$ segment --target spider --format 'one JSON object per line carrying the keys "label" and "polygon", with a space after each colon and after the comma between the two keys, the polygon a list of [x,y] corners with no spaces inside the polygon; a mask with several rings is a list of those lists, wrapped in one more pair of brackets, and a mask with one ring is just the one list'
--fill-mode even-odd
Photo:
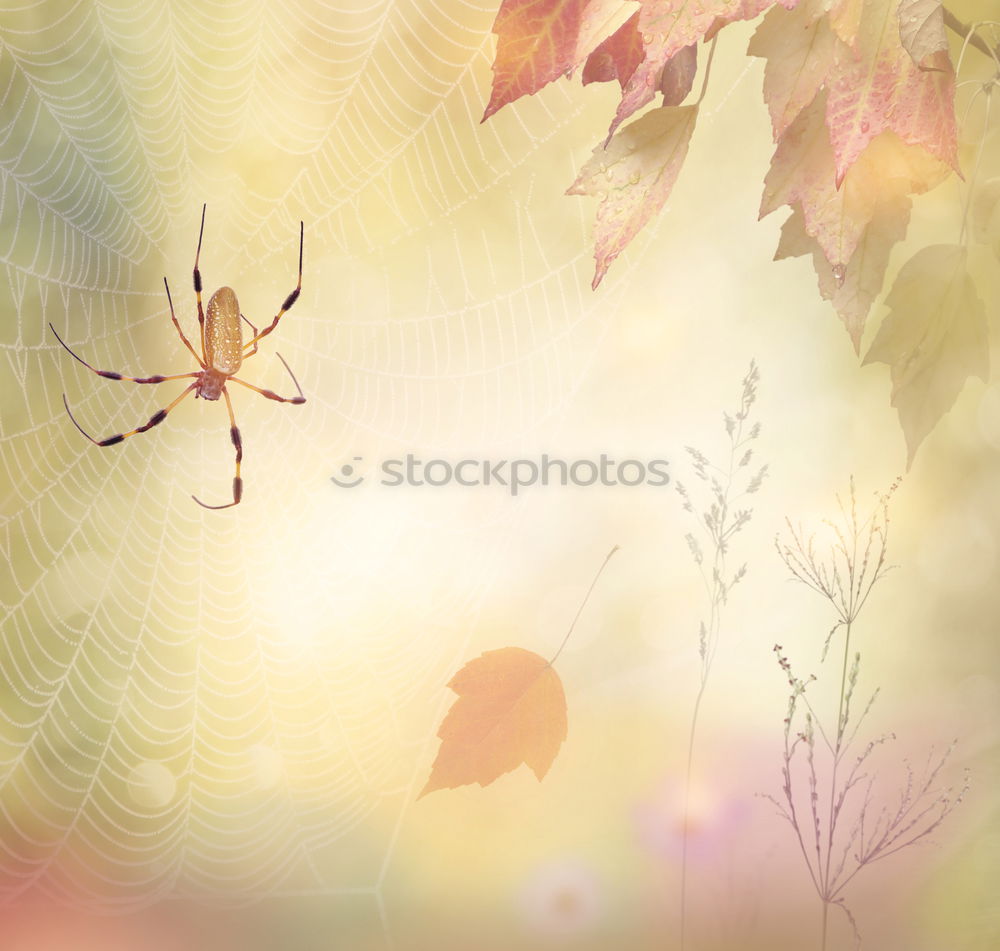
{"label": "spider", "polygon": [[[294,305],[301,292],[304,225],[300,221],[300,242],[297,286],[285,299],[270,325],[260,332],[241,312],[234,289],[222,286],[211,296],[206,309],[202,305],[202,282],[199,264],[206,210],[203,204],[198,244],[193,272],[193,282],[197,300],[202,354],[200,358],[176,319],[166,276],[164,280],[172,321],[182,341],[201,366],[200,371],[166,376],[160,375],[138,378],[111,371],[97,370],[70,349],[50,323],[50,328],[61,345],[79,362],[96,374],[107,379],[144,384],[153,384],[193,377],[193,382],[165,408],[158,411],[144,424],[128,432],[116,434],[102,440],[95,439],[82,428],[73,415],[64,393],[63,400],[69,417],[78,430],[96,446],[105,447],[115,445],[134,435],[145,432],[157,425],[190,393],[207,400],[217,401],[221,395],[225,398],[231,425],[230,434],[235,450],[235,471],[232,502],[220,505],[207,505],[192,494],[194,501],[205,508],[215,510],[230,508],[241,502],[243,485],[241,477],[242,443],[226,384],[231,381],[252,390],[268,399],[284,403],[303,404],[307,401],[297,380],[284,358],[277,354],[298,390],[298,396],[286,398],[235,377],[244,359],[257,353],[259,341],[275,330],[281,317]],[[254,333],[247,343],[243,343],[241,320],[246,322]]]}

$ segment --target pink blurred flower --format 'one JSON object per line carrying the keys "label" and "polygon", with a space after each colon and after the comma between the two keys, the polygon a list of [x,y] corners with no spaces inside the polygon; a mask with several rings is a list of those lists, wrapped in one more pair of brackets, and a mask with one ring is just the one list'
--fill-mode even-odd
{"label": "pink blurred flower", "polygon": [[[745,797],[734,790],[697,785],[693,783],[687,813],[689,861],[709,861],[729,853],[734,842],[746,828],[750,815],[750,804]],[[665,860],[680,861],[683,847],[684,819],[684,789],[682,777],[665,779],[652,800],[638,804],[635,810],[634,818],[639,839],[648,850]]]}
{"label": "pink blurred flower", "polygon": [[603,912],[602,887],[597,874],[587,865],[576,859],[564,859],[545,864],[537,868],[522,887],[519,900],[522,915],[533,930],[549,935],[569,935],[587,930],[599,920]]}

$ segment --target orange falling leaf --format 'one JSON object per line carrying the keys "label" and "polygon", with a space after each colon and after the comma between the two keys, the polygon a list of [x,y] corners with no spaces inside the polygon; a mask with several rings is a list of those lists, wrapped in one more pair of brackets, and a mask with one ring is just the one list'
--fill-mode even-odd
{"label": "orange falling leaf", "polygon": [[427,783],[418,798],[436,790],[475,783],[485,786],[524,763],[531,768],[539,780],[546,775],[567,735],[567,707],[563,685],[552,666],[567,643],[584,608],[605,567],[617,550],[617,545],[610,551],[596,573],[561,644],[550,661],[524,648],[508,647],[486,652],[468,663],[447,684],[458,696],[442,723],[438,733],[441,744]]}
{"label": "orange falling leaf", "polygon": [[513,646],[486,652],[465,665],[447,685],[459,695],[442,723],[438,735],[442,742],[429,779],[421,794],[476,782],[484,787],[525,762],[540,780],[545,776],[567,734],[567,705],[561,681],[549,662],[534,652]]}

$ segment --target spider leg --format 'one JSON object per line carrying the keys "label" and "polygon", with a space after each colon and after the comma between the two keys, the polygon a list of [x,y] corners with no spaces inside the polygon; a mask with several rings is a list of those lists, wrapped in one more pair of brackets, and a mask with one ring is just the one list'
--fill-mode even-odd
{"label": "spider leg", "polygon": [[222,391],[225,398],[231,425],[231,438],[236,451],[235,462],[235,474],[233,482],[233,502],[215,506],[205,504],[192,494],[192,499],[206,509],[217,510],[229,508],[240,503],[242,495],[241,463],[242,459],[242,444],[240,432],[236,424],[234,413],[230,397],[224,385]]}
{"label": "spider leg", "polygon": [[89,440],[96,445],[102,447],[114,445],[134,435],[145,432],[162,422],[171,410],[175,407],[188,395],[195,390],[197,383],[192,383],[174,400],[165,408],[160,410],[151,417],[147,423],[131,431],[121,434],[116,434],[102,440],[95,439],[82,428],[73,415],[69,407],[65,394],[63,394],[64,405],[71,420],[78,430]]}
{"label": "spider leg", "polygon": [[291,377],[298,391],[298,397],[287,398],[280,396],[272,391],[261,388],[249,383],[234,376],[228,378],[229,380],[248,388],[269,399],[281,402],[285,402],[298,405],[306,403],[306,399],[296,378],[284,358],[279,353],[276,354]]}
{"label": "spider leg", "polygon": [[244,345],[244,349],[248,349],[252,345],[256,347],[256,343],[275,329],[280,319],[294,304],[300,295],[302,279],[303,247],[304,237],[304,224],[300,220],[300,247],[298,273],[298,279],[296,287],[287,297],[283,303],[278,313],[274,318],[271,324],[262,331],[256,334],[248,343]]}
{"label": "spider leg", "polygon": [[207,203],[203,205],[199,237],[193,273],[193,279],[194,289],[196,293],[201,343],[202,356],[201,365],[205,366],[204,357],[205,353],[204,316],[201,293],[202,289],[202,280],[199,266],[199,262]]}
{"label": "spider leg", "polygon": [[107,379],[133,382],[143,384],[155,384],[170,380],[200,376],[198,372],[165,376],[161,375],[156,375],[144,378],[135,378],[112,371],[98,370],[85,361],[72,351],[59,335],[51,323],[50,328],[59,342],[76,360],[96,374]]}
{"label": "spider leg", "polygon": [[[252,341],[253,345],[253,349],[249,353],[244,355],[244,358],[254,354],[258,351],[258,345],[256,341],[257,328],[241,313],[241,317],[251,328],[256,338]],[[249,347],[249,344],[245,345]]]}
{"label": "spider leg", "polygon": [[205,368],[205,363],[195,350],[180,326],[175,314],[169,289],[167,278],[164,276],[164,282],[171,314],[172,321],[183,343],[195,358],[201,367]]}

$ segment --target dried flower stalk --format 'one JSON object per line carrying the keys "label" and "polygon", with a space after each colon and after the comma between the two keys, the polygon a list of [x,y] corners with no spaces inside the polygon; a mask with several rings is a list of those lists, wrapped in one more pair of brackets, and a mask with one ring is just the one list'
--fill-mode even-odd
{"label": "dried flower stalk", "polygon": [[[879,498],[873,512],[864,520],[858,516],[855,488],[852,480],[847,504],[840,500],[841,520],[825,523],[833,534],[833,541],[825,547],[786,520],[787,536],[775,538],[776,550],[793,577],[832,604],[837,618],[824,643],[820,662],[825,660],[835,635],[843,629],[844,645],[836,721],[831,729],[825,729],[806,693],[815,676],[797,678],[780,644],[773,648],[791,689],[784,724],[781,797],[767,796],[792,828],[822,907],[822,949],[826,950],[829,907],[837,906],[846,916],[860,947],[858,925],[845,899],[844,889],[863,869],[930,836],[961,801],[968,787],[966,778],[960,787],[941,785],[940,777],[956,743],[952,743],[941,753],[931,750],[919,776],[905,760],[906,779],[901,790],[890,801],[878,791],[872,757],[880,747],[896,738],[890,733],[871,739],[859,751],[856,744],[858,730],[867,717],[880,691],[874,690],[857,717],[854,704],[861,672],[861,653],[850,654],[853,628],[873,589],[890,568],[887,559],[890,496],[899,483]],[[818,764],[821,756],[830,773],[829,786],[821,781]]]}

